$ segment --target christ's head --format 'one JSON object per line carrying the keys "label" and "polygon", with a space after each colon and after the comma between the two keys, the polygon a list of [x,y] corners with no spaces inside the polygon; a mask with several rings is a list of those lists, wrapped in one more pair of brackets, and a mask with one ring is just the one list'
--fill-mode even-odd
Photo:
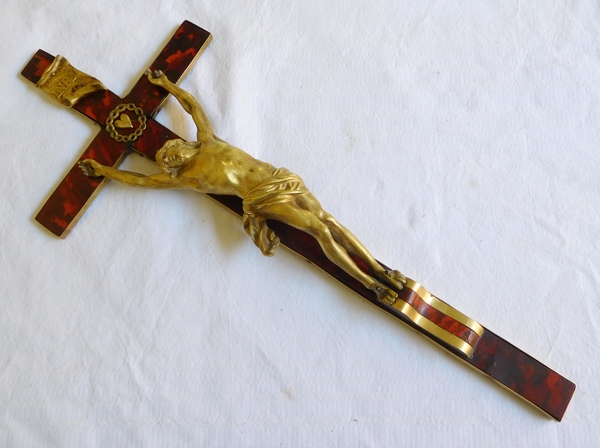
{"label": "christ's head", "polygon": [[180,139],[168,140],[157,153],[156,156],[156,162],[159,168],[166,173],[170,174],[172,177],[176,177],[177,170],[187,164],[198,152],[197,143],[187,142]]}

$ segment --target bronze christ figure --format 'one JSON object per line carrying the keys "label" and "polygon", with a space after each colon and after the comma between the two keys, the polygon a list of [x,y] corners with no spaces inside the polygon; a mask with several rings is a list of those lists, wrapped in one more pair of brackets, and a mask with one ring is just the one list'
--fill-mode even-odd
{"label": "bronze christ figure", "polygon": [[[146,74],[152,83],[163,88],[173,95],[192,118],[197,128],[197,142],[187,142],[180,139],[168,140],[156,154],[156,162],[162,173],[148,176],[104,166],[91,159],[87,159],[78,164],[87,176],[103,176],[132,186],[162,189],[185,188],[204,193],[238,196],[243,199],[243,226],[264,255],[272,256],[280,240],[267,225],[267,219],[278,220],[309,234],[317,240],[328,259],[376,294],[379,300],[389,305],[395,302],[397,294],[393,289],[401,290],[406,282],[405,277],[398,271],[383,268],[353,234],[322,208],[321,204],[307,188],[301,178],[284,168],[276,168],[270,164],[259,160],[215,136],[211,123],[197,100],[190,94],[173,83],[160,71],[147,70]],[[369,267],[371,274],[364,273],[354,262],[349,254],[356,256]]]}

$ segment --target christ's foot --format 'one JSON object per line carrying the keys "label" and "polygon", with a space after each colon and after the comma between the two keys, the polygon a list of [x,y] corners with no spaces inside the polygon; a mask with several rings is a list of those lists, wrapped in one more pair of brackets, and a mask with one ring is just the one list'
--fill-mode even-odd
{"label": "christ's foot", "polygon": [[399,290],[403,288],[406,283],[406,279],[404,275],[400,271],[396,270],[391,270],[387,269],[378,277],[383,281],[389,284],[393,287]]}
{"label": "christ's foot", "polygon": [[375,282],[369,289],[373,290],[376,294],[379,301],[388,305],[393,305],[399,295],[387,287],[379,283]]}

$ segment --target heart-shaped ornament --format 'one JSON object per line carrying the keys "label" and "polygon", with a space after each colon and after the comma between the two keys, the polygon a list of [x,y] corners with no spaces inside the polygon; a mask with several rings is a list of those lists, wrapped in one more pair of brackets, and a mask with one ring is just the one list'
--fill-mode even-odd
{"label": "heart-shaped ornament", "polygon": [[114,122],[114,125],[118,128],[124,129],[125,128],[133,128],[133,126],[130,117],[126,114],[121,114],[120,118]]}

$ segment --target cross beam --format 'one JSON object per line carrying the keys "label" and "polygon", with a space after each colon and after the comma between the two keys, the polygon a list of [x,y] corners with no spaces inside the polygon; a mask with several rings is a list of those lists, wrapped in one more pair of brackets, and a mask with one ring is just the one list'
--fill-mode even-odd
{"label": "cross beam", "polygon": [[[106,165],[117,167],[132,149],[154,161],[156,152],[164,142],[179,137],[153,119],[165,102],[168,93],[150,83],[145,75],[141,77],[127,96],[121,98],[107,89],[98,81],[73,68],[66,61],[52,72],[63,78],[58,84],[42,78],[44,73],[58,59],[40,49],[21,72],[24,77],[43,88],[61,103],[69,105],[88,118],[100,125],[101,129],[79,160],[92,158]],[[59,237],[65,238],[83,214],[106,181],[88,177],[75,164],[42,207],[35,218],[40,224]],[[154,62],[149,67],[153,70],[161,70],[178,84],[208,45],[212,37],[208,32],[186,20],[178,29]],[[96,81],[97,90],[89,94],[80,87],[86,78]],[[83,95],[72,104],[73,92],[83,91]],[[144,123],[139,120],[142,115]],[[112,113],[113,119],[109,121]]]}
{"label": "cross beam", "polygon": [[[384,304],[377,299],[374,293],[329,260],[313,237],[281,222],[269,221],[268,225],[286,246],[323,270],[371,302],[399,319],[469,365],[529,402],[556,420],[561,420],[575,390],[575,384],[431,294],[419,284],[409,279],[393,305]],[[92,158],[105,165],[117,166],[129,151],[134,150],[154,160],[156,151],[167,140],[179,137],[152,119],[167,96],[166,92],[155,87],[144,76],[138,81],[130,94],[122,99],[109,91],[97,80],[68,66],[64,68],[54,57],[40,50],[23,70],[22,74],[62,102],[71,105],[80,112],[100,124],[101,130],[80,159]],[[104,182],[84,175],[78,167],[74,166],[35,218],[57,236],[65,237]],[[210,41],[210,33],[186,21],[181,26],[150,68],[165,71],[170,80],[179,80]],[[233,196],[208,195],[241,216],[243,214],[241,198]],[[68,82],[54,83],[45,79],[66,70]],[[365,272],[370,271],[358,258],[353,261]],[[84,92],[79,99],[77,92]]]}

